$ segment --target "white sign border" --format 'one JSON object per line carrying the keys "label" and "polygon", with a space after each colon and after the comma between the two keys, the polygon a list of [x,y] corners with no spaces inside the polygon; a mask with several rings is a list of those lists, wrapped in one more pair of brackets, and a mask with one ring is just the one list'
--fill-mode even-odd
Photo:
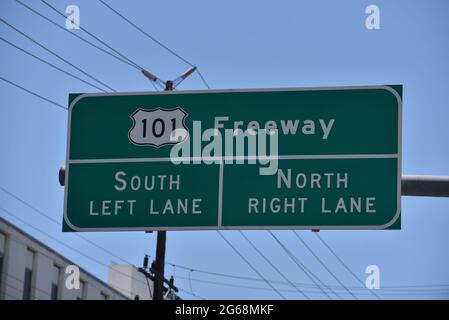
{"label": "white sign border", "polygon": [[[120,92],[108,93],[88,93],[77,96],[70,104],[68,111],[66,161],[64,195],[64,213],[63,218],[68,227],[77,232],[126,231],[155,231],[164,230],[168,231],[197,230],[380,230],[388,228],[395,223],[401,214],[401,200],[402,152],[402,99],[396,91],[388,85],[372,85],[370,86],[348,86],[326,87],[290,88],[243,89],[196,90],[180,91],[131,92],[119,93]],[[68,218],[67,213],[67,203],[69,180],[70,148],[71,114],[73,109],[77,102],[84,98],[102,96],[133,96],[137,95],[190,94],[248,92],[277,92],[300,91],[352,90],[369,90],[371,89],[376,90],[383,89],[393,94],[397,100],[398,113],[397,174],[397,210],[394,216],[388,223],[378,226],[283,226],[221,226],[213,227],[209,226],[205,227],[118,227],[106,228],[81,228],[72,224]],[[221,213],[219,202],[218,224],[221,224]],[[222,169],[219,173],[222,174]]]}

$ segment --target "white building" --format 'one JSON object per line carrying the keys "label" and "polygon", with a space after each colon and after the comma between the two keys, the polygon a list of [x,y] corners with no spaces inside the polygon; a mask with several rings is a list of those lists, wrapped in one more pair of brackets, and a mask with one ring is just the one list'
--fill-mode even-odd
{"label": "white building", "polygon": [[[109,268],[108,277],[108,283],[123,294],[133,300],[137,295],[140,300],[151,300],[153,297],[153,281],[145,277],[145,275],[140,272],[137,267],[127,264],[111,264]],[[174,300],[181,299],[175,293],[166,291],[165,300]]]}
{"label": "white building", "polygon": [[110,286],[116,289],[129,298],[134,299],[137,295],[140,300],[152,300],[153,282],[145,277],[135,266],[127,264],[111,264],[109,268],[108,277],[108,282]]}
{"label": "white building", "polygon": [[0,217],[0,299],[18,300],[27,299],[37,300],[60,299],[67,300],[82,299],[97,300],[101,299],[122,300],[128,299],[130,295],[122,293],[83,269],[79,268],[80,274],[79,289],[68,289],[65,284],[67,275],[65,271],[67,266],[75,264],[52,249],[15,226],[6,220]]}

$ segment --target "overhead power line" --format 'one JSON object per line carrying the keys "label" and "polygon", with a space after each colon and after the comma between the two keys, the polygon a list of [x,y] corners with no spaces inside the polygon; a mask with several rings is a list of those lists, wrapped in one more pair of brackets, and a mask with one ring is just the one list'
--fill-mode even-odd
{"label": "overhead power line", "polygon": [[[322,285],[331,290],[330,288],[325,285],[298,259],[274,234],[271,230],[268,230],[269,233],[273,238],[281,247],[284,251],[290,258],[302,271],[321,291],[324,295],[326,295],[329,299],[333,299],[332,298],[323,287],[319,285],[317,281],[313,278],[317,278],[317,279]],[[333,293],[338,296],[339,295],[334,292]]]}
{"label": "overhead power line", "polygon": [[[2,284],[4,284],[8,285],[6,278],[10,278],[17,282],[18,283],[23,287],[24,280],[21,279],[15,276],[6,270],[4,271],[7,271],[3,274],[7,277],[3,280],[3,276],[2,279]],[[31,287],[31,289],[44,294],[45,296],[46,294],[49,298],[51,297],[51,293],[43,289],[38,287],[34,284],[32,284]],[[18,243],[22,243],[14,239],[12,240]],[[22,290],[23,289],[20,289],[20,293]]]}
{"label": "overhead power line", "polygon": [[[176,269],[182,269],[188,271],[194,271],[195,273],[199,273],[212,276],[226,278],[230,279],[250,281],[257,282],[264,282],[262,279],[254,277],[223,273],[207,270],[194,268],[187,266],[171,263],[173,262],[166,262],[166,264]],[[443,290],[449,291],[449,284],[431,284],[427,285],[423,284],[421,285],[414,285],[392,286],[383,286],[379,291],[386,292],[384,291],[399,292],[405,292],[403,291],[412,292],[418,291],[421,289],[413,289],[414,288],[425,288],[421,290],[424,292],[436,290]],[[304,288],[317,288],[315,285],[307,283],[293,282],[297,286]],[[289,283],[284,281],[271,279],[266,279],[274,284],[289,285]],[[365,287],[353,286],[347,286],[349,289],[357,291],[364,291],[367,289]],[[343,287],[335,285],[329,285],[327,286],[336,290],[346,291]],[[425,289],[428,288],[435,288],[435,287],[439,289]],[[196,279],[192,278],[192,281],[196,281]],[[363,294],[363,292],[359,292],[358,294]],[[342,292],[343,295],[348,293]],[[411,288],[414,290],[409,290]]]}
{"label": "overhead power line", "polygon": [[125,64],[134,68],[140,71],[141,69],[132,63],[108,51],[101,47],[86,39],[82,37],[76,33],[72,32],[68,29],[60,25],[56,22],[52,20],[40,12],[19,0],[16,0],[17,4],[18,3],[33,13],[39,16],[52,24],[60,29],[77,38],[88,44],[93,47]]}
{"label": "overhead power line", "polygon": [[[108,44],[100,38],[85,28],[73,22],[74,25],[78,28],[86,33],[105,46],[126,60],[140,69],[143,70],[144,68],[140,66],[140,65],[123,54]],[[59,11],[53,6],[46,1],[45,0],[41,0],[42,4],[43,3],[59,15],[63,17],[64,19],[68,19],[67,18],[63,13]]]}
{"label": "overhead power line", "polygon": [[207,89],[210,89],[210,86],[203,76],[199,68],[198,68],[197,72],[200,77],[202,81],[205,85]]}
{"label": "overhead power line", "polygon": [[64,106],[47,98],[28,89],[18,84],[0,76],[0,79],[22,90],[37,97],[50,103],[62,109],[66,110],[68,109]]}
{"label": "overhead power line", "polygon": [[[254,286],[232,283],[216,281],[208,280],[203,279],[191,278],[191,282],[192,281],[205,284],[210,284],[218,286],[229,287],[243,289],[255,290],[262,291],[272,291],[272,288]],[[390,295],[402,295],[400,294],[418,295],[422,294],[424,295],[428,294],[430,295],[432,294],[449,295],[449,289],[441,289],[440,290],[414,291],[390,292],[391,293],[386,292],[383,294]],[[311,287],[303,290],[306,294],[316,294],[323,293],[315,287]],[[292,289],[286,289],[278,289],[279,291],[289,293],[294,293],[298,291]],[[183,276],[178,275],[177,278],[180,279],[188,280],[188,278]],[[360,295],[371,295],[371,293],[367,292],[361,292]],[[350,294],[345,291],[340,294],[348,295]]]}
{"label": "overhead power line", "polygon": [[[134,68],[142,72],[145,69],[143,69],[124,55],[119,52],[120,56],[116,55],[86,39],[77,34],[72,32],[66,28],[59,25],[59,24],[42,13],[33,8],[19,0],[15,1],[28,10],[49,22],[60,29],[79,39],[93,47],[125,64]],[[89,32],[84,29],[81,29],[85,32],[98,41],[112,50],[117,51],[110,46],[105,42]],[[47,3],[44,3],[52,8],[52,9],[57,11],[58,14],[61,14],[53,7]],[[157,91],[156,86],[152,83],[153,88]],[[125,59],[121,58],[122,55]]]}
{"label": "overhead power line", "polygon": [[[101,3],[110,10],[129,24],[148,38],[154,42],[185,63],[191,67],[196,67],[195,65],[170,48],[144,30],[144,29],[140,27],[131,20],[130,19],[126,17],[116,9],[115,9],[103,0],[99,0],[100,4]],[[197,70],[198,74],[200,77],[202,81],[209,90],[211,88],[210,87],[208,83],[203,76],[199,70],[198,68]]]}
{"label": "overhead power line", "polygon": [[294,234],[307,249],[317,260],[324,269],[341,285],[353,298],[357,300],[357,298],[342,282],[329,268],[319,257],[313,250],[312,248],[307,245],[307,244],[299,235],[295,230],[291,230]]}
{"label": "overhead power line", "polygon": [[[386,292],[384,291],[399,292],[416,292],[420,291],[424,292],[433,291],[449,291],[449,284],[432,284],[426,285],[415,285],[393,286],[383,286],[379,291]],[[201,269],[198,269],[169,262],[165,263],[175,268],[183,269],[188,271],[192,270],[196,273],[199,273],[213,276],[226,278],[230,279],[251,281],[256,282],[264,282],[262,279],[254,277],[244,276],[232,274],[215,272]],[[315,285],[306,283],[292,282],[297,286],[304,288],[317,288]],[[283,285],[289,285],[289,283],[284,281],[276,280],[267,278],[271,283]],[[364,291],[367,289],[364,287],[348,286],[349,289],[359,291]],[[343,287],[339,286],[332,286],[327,286],[336,290],[346,291]],[[196,279],[192,278],[192,281],[196,281]],[[363,294],[363,292],[359,292],[358,294]],[[425,288],[423,289],[415,289],[417,288]],[[411,287],[414,290],[410,290]],[[348,293],[342,292],[344,294]],[[438,289],[431,289],[436,288]]]}
{"label": "overhead power line", "polygon": [[115,92],[115,90],[114,89],[103,82],[94,77],[82,69],[78,67],[66,59],[59,55],[31,37],[24,32],[15,27],[2,18],[0,18],[0,21],[25,37],[54,56],[63,61],[74,68],[90,78],[96,81],[104,86],[109,89]]}
{"label": "overhead power line", "polygon": [[163,48],[184,62],[194,68],[194,64],[193,64],[165,45],[158,40],[153,36],[149,34],[130,20],[123,15],[104,1],[103,0],[99,0],[102,4],[112,11],[117,15],[127,22],[136,29]]}
{"label": "overhead power line", "polygon": [[101,91],[106,92],[106,91],[99,87],[77,76],[72,74],[45,60],[20,47],[0,36],[0,40],[4,42],[30,56],[53,68],[67,75],[84,83]]}
{"label": "overhead power line", "polygon": [[285,300],[286,300],[286,297],[277,289],[259,272],[239,251],[220,231],[216,231],[220,236],[233,250],[260,278],[264,280],[264,282],[276,292],[279,296]]}
{"label": "overhead power line", "polygon": [[[364,282],[358,277],[336,253],[322,238],[318,233],[315,233],[318,238],[322,243],[334,256],[344,267],[362,286],[365,286]],[[381,297],[372,290],[369,291],[380,300],[381,300]]]}
{"label": "overhead power line", "polygon": [[307,299],[310,300],[310,297],[307,295],[300,289],[286,276],[282,273],[279,268],[277,268],[275,264],[261,252],[249,238],[240,230],[239,231],[239,232],[242,236],[258,253],[272,268],[298,292],[302,295]]}
{"label": "overhead power line", "polygon": [[178,289],[183,292],[200,300],[206,300],[205,298],[200,296],[197,294],[181,288]]}
{"label": "overhead power line", "polygon": [[[83,31],[96,40],[114,52],[134,66],[142,71],[146,71],[145,69],[136,62],[126,56],[111,46],[99,37],[91,32],[87,29],[73,22],[74,25],[78,28]],[[53,6],[45,0],[41,0],[41,2],[65,19],[67,18],[63,13],[59,11]],[[156,92],[157,90],[156,85],[152,82],[151,83]]]}

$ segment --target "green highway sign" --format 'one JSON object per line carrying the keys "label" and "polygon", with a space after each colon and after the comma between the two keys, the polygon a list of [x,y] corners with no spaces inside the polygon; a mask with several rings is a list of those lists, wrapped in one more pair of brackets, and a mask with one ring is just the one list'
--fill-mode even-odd
{"label": "green highway sign", "polygon": [[63,231],[201,230],[222,229],[400,229],[402,85],[382,86],[229,90],[89,94],[71,94],[69,100],[64,217]]}

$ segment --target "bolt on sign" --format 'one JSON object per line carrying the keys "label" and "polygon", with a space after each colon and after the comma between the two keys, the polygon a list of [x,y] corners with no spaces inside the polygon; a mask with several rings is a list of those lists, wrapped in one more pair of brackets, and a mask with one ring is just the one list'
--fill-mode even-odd
{"label": "bolt on sign", "polygon": [[402,85],[397,85],[379,86],[193,91],[90,94],[71,94],[69,98],[68,129],[63,231],[195,230],[226,229],[400,229]]}

